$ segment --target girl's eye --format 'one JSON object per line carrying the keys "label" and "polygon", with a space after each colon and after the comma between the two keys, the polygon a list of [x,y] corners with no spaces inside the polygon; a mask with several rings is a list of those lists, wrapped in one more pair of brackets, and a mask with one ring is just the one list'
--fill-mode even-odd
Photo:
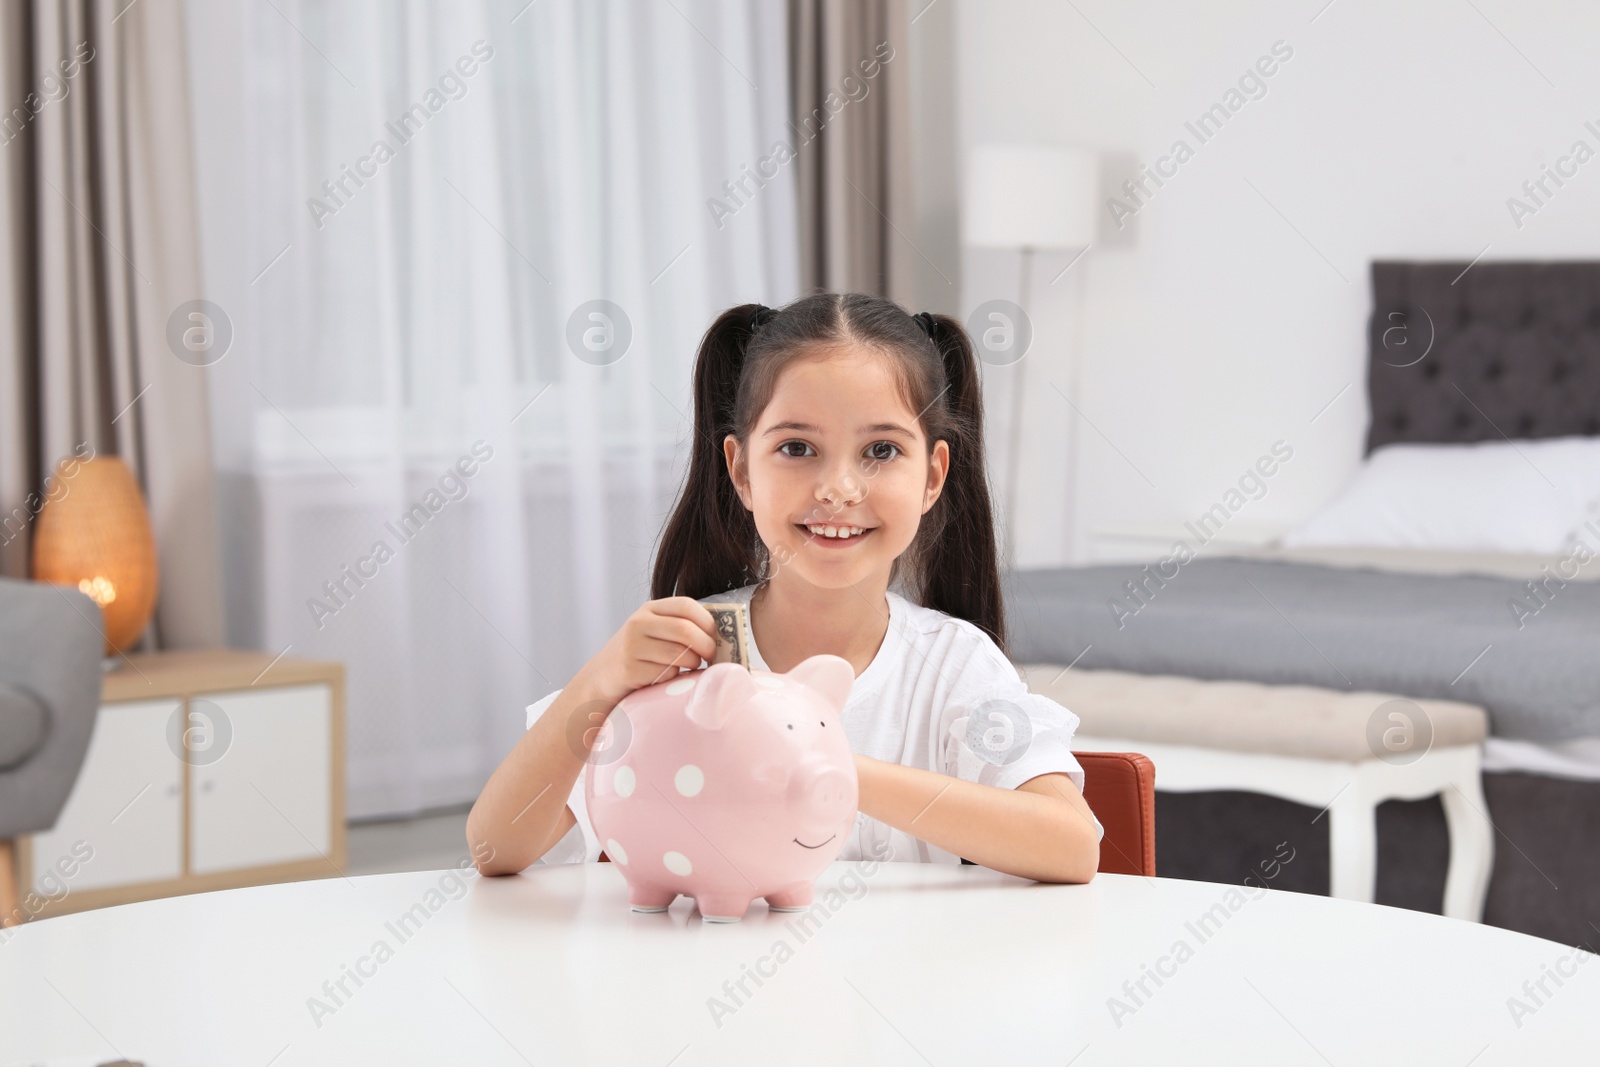
{"label": "girl's eye", "polygon": [[867,450],[867,457],[878,462],[884,462],[894,459],[901,451],[900,446],[892,442],[886,441],[880,441],[869,446]]}
{"label": "girl's eye", "polygon": [[[796,458],[803,458],[811,448],[808,444],[802,441],[787,441],[779,446],[779,451],[783,454]],[[804,451],[799,452],[789,451],[793,448],[798,448]]]}

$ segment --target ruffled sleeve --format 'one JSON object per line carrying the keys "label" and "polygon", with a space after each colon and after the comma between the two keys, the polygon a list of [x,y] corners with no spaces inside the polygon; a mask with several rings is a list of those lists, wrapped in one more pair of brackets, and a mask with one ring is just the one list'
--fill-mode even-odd
{"label": "ruffled sleeve", "polygon": [[[1029,691],[1013,666],[985,635],[978,634],[981,642],[960,667],[940,716],[944,773],[964,780],[1011,790],[1036,776],[1049,773],[1066,773],[1081,792],[1084,785],[1084,771],[1072,751],[1072,741],[1079,724],[1078,717],[1054,700]],[[1096,819],[1097,830],[1103,835],[1103,828]]]}

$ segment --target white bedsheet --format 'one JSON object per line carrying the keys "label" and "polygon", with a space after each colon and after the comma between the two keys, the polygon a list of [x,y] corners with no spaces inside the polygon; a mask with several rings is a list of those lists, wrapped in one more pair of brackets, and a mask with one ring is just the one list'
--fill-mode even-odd
{"label": "white bedsheet", "polygon": [[[1573,554],[1543,555],[1349,546],[1308,546],[1289,548],[1272,544],[1249,550],[1236,551],[1233,555],[1307,563],[1423,574],[1473,574],[1521,580],[1542,579],[1548,571],[1568,580],[1600,580],[1600,553],[1586,563],[1580,563]],[[1589,542],[1588,546],[1592,552],[1600,546]]]}
{"label": "white bedsheet", "polygon": [[1517,772],[1590,781],[1600,781],[1600,737],[1586,737],[1558,743],[1543,744],[1491,736],[1484,741],[1483,768],[1485,772]]}

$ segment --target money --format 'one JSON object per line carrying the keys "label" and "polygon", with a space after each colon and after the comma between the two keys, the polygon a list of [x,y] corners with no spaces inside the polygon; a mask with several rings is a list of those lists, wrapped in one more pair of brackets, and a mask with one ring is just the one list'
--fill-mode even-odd
{"label": "money", "polygon": [[748,605],[741,602],[708,602],[703,605],[713,615],[716,645],[712,663],[732,662],[750,668]]}

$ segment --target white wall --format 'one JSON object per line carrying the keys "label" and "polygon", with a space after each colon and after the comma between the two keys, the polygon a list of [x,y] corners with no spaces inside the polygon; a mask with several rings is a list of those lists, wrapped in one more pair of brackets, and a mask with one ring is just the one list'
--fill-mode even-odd
{"label": "white wall", "polygon": [[[1067,386],[1072,325],[1082,325],[1081,410],[1098,431],[1082,425],[1077,512],[1079,559],[1090,531],[1132,527],[1172,529],[1210,505],[1278,438],[1296,450],[1266,494],[1235,517],[1239,532],[1263,532],[1296,523],[1339,490],[1360,460],[1366,424],[1364,350],[1373,258],[1470,259],[1489,246],[1485,259],[1600,258],[1600,158],[1589,162],[1518,229],[1505,202],[1581,139],[1600,149],[1585,120],[1600,124],[1600,79],[1592,53],[1600,34],[1600,6],[1582,2],[1336,0],[1278,4],[1214,0],[1210,3],[1025,0],[958,0],[959,130],[963,146],[990,141],[1058,142],[1155,160],[1182,137],[1197,151],[1134,218],[1135,243],[1095,247],[1058,285],[1047,284],[1067,262],[1065,254],[1041,255],[1034,287],[1035,348],[1029,355],[1017,562],[1042,566],[1065,559],[1067,405],[1045,379]],[[1248,102],[1204,145],[1183,126],[1217,101],[1279,39],[1294,51],[1266,82],[1266,95]],[[1016,254],[967,250],[963,262],[963,306],[1018,294]],[[994,368],[987,375],[995,415],[1009,411],[1011,370]],[[1082,271],[1082,317],[1075,319],[1072,285]],[[998,449],[991,465],[1001,487],[1008,457]]]}

